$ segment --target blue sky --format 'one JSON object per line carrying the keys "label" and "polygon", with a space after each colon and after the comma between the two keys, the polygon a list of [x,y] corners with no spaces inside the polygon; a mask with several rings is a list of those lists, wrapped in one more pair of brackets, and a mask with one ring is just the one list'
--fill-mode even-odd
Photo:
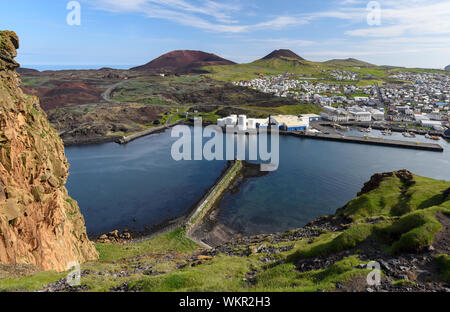
{"label": "blue sky", "polygon": [[[374,4],[363,0],[277,0],[242,0],[80,0],[81,10],[81,26],[69,26],[66,21],[68,0],[18,0],[12,1],[0,0],[4,2],[0,15],[0,29],[10,29],[16,31],[20,37],[21,45],[17,60],[24,65],[65,65],[132,65],[143,64],[168,51],[179,49],[192,49],[210,52],[240,63],[249,62],[262,57],[277,48],[287,48],[310,60],[323,61],[328,59],[353,57],[380,65],[386,64],[413,67],[441,68],[450,64],[450,0],[381,0]],[[368,11],[368,5],[373,8],[380,7],[380,24],[368,23],[368,15],[377,11]]]}

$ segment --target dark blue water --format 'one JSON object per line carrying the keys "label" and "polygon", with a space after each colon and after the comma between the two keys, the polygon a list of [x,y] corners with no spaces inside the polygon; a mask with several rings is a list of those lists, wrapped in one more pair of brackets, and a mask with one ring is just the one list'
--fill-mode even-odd
{"label": "dark blue water", "polygon": [[226,161],[183,161],[177,162],[173,160],[170,153],[172,144],[176,139],[170,137],[170,131],[145,137],[125,145],[113,143],[66,148],[66,155],[71,166],[67,187],[71,196],[78,201],[81,211],[84,215],[88,233],[92,234],[102,233],[116,229],[128,229],[143,230],[146,226],[150,227],[163,222],[167,219],[180,216],[187,212],[192,205],[196,203],[220,175],[226,165]]}
{"label": "dark blue water", "polygon": [[[374,173],[403,169],[407,169],[419,175],[450,181],[450,145],[442,140],[438,142],[446,149],[444,153],[345,143],[290,137],[280,137],[280,164],[278,170],[262,177],[249,179],[238,193],[225,195],[220,206],[219,220],[231,228],[247,234],[254,234],[284,231],[302,226],[318,217],[331,214],[351,200]],[[418,138],[409,140],[434,143],[434,141]],[[394,134],[391,139],[404,139],[401,134]],[[374,131],[370,136],[382,136],[378,131]],[[366,135],[352,130],[351,135]]]}
{"label": "dark blue water", "polygon": [[[402,169],[407,169],[417,174],[438,179],[450,180],[450,145],[442,140],[438,143],[445,147],[445,153],[315,140],[280,136],[280,160],[279,169],[264,176],[247,180],[238,193],[225,195],[220,205],[219,219],[228,226],[247,234],[265,233],[286,230],[299,227],[320,216],[330,214],[353,198],[363,185],[374,173]],[[170,155],[171,144],[176,140],[170,137],[170,130],[163,133],[142,138],[123,146],[113,143],[98,145],[66,148],[66,153],[71,166],[68,187],[71,196],[79,202],[80,208],[85,217],[87,228],[90,233],[106,232],[116,228],[130,228],[141,229],[181,215],[200,199],[204,193],[214,182],[225,166],[225,161],[173,161]],[[394,134],[391,139],[405,139],[399,134]],[[416,141],[435,142],[416,137]],[[353,131],[354,135],[364,135]],[[373,131],[375,136],[380,133]]]}

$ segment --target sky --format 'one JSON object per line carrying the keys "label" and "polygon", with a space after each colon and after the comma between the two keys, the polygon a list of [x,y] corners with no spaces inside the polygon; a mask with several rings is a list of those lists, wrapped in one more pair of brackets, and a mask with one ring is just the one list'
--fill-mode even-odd
{"label": "sky", "polygon": [[80,11],[67,0],[0,0],[3,4],[0,13],[0,29],[14,30],[20,36],[20,49],[17,61],[23,65],[138,65],[143,64],[169,51],[187,49],[209,52],[239,63],[251,62],[264,56],[273,50],[283,48],[290,49],[308,60],[323,61],[335,58],[356,58],[379,65],[389,65],[430,68],[442,68],[450,64],[450,0],[384,0],[376,1],[354,0],[244,0],[78,0]]}

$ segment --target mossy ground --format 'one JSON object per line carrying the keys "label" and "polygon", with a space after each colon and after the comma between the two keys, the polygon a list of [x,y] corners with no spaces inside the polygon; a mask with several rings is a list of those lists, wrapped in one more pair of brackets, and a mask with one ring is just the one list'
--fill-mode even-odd
{"label": "mossy ground", "polygon": [[442,277],[446,282],[450,282],[450,256],[447,254],[442,254],[437,256],[437,260],[439,265],[440,271]]}

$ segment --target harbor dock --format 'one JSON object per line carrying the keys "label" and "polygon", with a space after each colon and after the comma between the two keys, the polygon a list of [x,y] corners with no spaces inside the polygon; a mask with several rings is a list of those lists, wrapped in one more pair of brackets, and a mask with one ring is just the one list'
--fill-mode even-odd
{"label": "harbor dock", "polygon": [[284,134],[293,136],[324,140],[344,142],[350,143],[367,144],[401,148],[405,148],[438,152],[443,152],[444,150],[442,146],[438,144],[432,143],[428,143],[408,141],[404,141],[388,139],[381,138],[348,136],[337,134],[310,133],[292,132],[280,132],[280,134]]}
{"label": "harbor dock", "polygon": [[181,121],[176,122],[157,127],[150,128],[135,134],[128,136],[124,136],[117,140],[116,143],[122,144],[126,144],[132,141],[145,136],[156,133],[161,132],[172,127],[181,123]]}

